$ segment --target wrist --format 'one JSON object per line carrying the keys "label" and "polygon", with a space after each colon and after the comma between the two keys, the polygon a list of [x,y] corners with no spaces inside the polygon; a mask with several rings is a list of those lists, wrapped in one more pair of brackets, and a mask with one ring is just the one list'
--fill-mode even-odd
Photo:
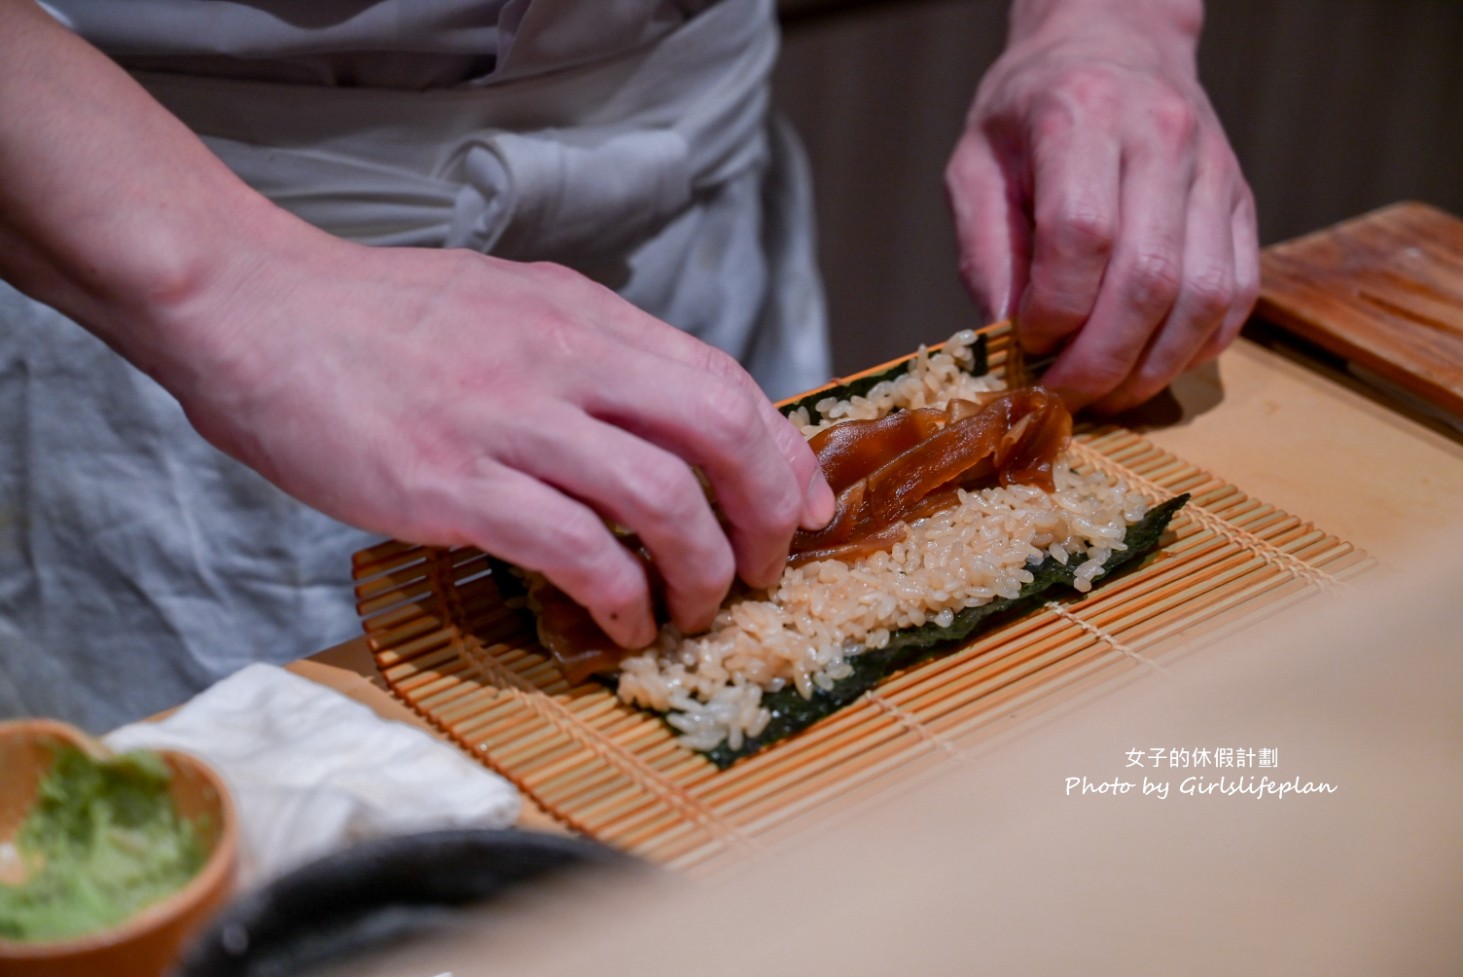
{"label": "wrist", "polygon": [[210,205],[190,214],[178,214],[152,228],[129,228],[139,256],[118,269],[96,298],[96,319],[86,324],[136,366],[155,378],[187,405],[188,394],[206,384],[247,383],[247,356],[257,324],[250,315],[268,306],[260,298],[272,291],[269,281],[299,247],[300,237],[320,234],[240,183],[223,203],[218,197],[206,198]]}
{"label": "wrist", "polygon": [[1203,24],[1203,0],[1013,0],[1009,17],[1008,46],[1049,44],[1069,40],[1094,40],[1106,38],[1129,47],[1140,45],[1149,49],[1169,64],[1192,69]]}

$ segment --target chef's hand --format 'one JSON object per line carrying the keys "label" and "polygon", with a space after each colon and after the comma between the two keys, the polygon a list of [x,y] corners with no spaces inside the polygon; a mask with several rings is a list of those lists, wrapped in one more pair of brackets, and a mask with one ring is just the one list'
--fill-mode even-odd
{"label": "chef's hand", "polygon": [[1022,349],[1036,356],[1059,352],[1042,383],[1064,392],[1071,404],[1118,412],[1148,399],[1185,371],[1214,357],[1235,338],[1254,302],[1258,287],[1257,235],[1252,194],[1196,74],[1195,51],[1203,11],[1196,0],[1015,0],[1008,47],[982,80],[945,176],[957,230],[962,280],[990,318],[1015,317]]}
{"label": "chef's hand", "polygon": [[[436,544],[472,544],[545,575],[589,610],[608,634],[627,648],[645,646],[655,637],[646,580],[639,561],[616,541],[601,516],[632,529],[648,547],[666,581],[669,611],[684,629],[707,627],[736,573],[752,586],[769,586],[780,576],[794,529],[821,527],[832,514],[833,498],[805,441],[732,358],[635,309],[614,293],[561,266],[509,262],[469,252],[366,248],[302,228],[303,239],[281,246],[239,280],[225,283],[205,306],[211,330],[232,333],[226,365],[198,384],[167,377],[200,433],[295,496],[344,521],[400,538]],[[705,474],[725,521],[721,526],[691,466]]]}
{"label": "chef's hand", "polygon": [[[633,308],[614,294],[561,267],[510,263],[467,252],[368,248],[337,240],[282,212],[239,181],[202,143],[115,65],[28,0],[0,0],[0,276],[83,324],[175,394],[202,434],[297,497],[335,517],[387,535],[424,543],[475,545],[544,574],[588,609],[613,640],[642,647],[655,636],[645,573],[601,521],[608,518],[639,533],[667,581],[670,613],[687,630],[707,626],[736,573],[758,587],[778,578],[795,528],[819,528],[832,516],[833,498],[806,443],[732,359]],[[725,524],[708,503],[693,467],[707,478]]]}

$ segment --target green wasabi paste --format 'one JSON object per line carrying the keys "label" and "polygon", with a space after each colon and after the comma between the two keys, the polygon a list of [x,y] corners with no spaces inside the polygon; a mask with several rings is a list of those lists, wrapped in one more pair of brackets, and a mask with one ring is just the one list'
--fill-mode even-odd
{"label": "green wasabi paste", "polygon": [[145,750],[98,760],[69,745],[58,750],[53,767],[39,786],[37,799],[13,841],[17,855],[27,867],[28,877],[16,884],[0,884],[0,937],[28,941],[58,940],[102,930],[121,922],[187,884],[202,867],[206,855],[195,825],[180,816],[169,793],[171,773],[161,756]]}

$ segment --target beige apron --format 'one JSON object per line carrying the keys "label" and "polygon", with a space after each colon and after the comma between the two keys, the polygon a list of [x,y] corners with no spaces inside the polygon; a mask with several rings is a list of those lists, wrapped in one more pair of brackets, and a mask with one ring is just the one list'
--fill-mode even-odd
{"label": "beige apron", "polygon": [[[796,143],[768,117],[767,77],[777,48],[771,0],[724,0],[676,21],[654,0],[510,0],[511,40],[488,75],[451,88],[421,91],[279,83],[143,71],[137,77],[251,184],[291,211],[333,233],[365,243],[476,248],[509,257],[562,261],[611,285],[634,303],[740,357],[774,396],[794,392],[829,376],[822,303],[811,248],[811,206]],[[348,579],[349,555],[371,539],[298,504],[197,438],[170,396],[57,313],[0,287],[0,597],[0,713],[60,714],[100,730],[169,705],[252,660],[287,661],[358,633]],[[125,17],[126,2],[56,2],[49,6],[86,33],[89,17]]]}

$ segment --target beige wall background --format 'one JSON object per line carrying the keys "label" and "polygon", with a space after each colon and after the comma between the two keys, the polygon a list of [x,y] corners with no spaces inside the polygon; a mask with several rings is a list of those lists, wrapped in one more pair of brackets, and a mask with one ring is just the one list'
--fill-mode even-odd
{"label": "beige wall background", "polygon": [[[941,172],[977,82],[1003,45],[1007,0],[783,0],[784,48],[776,78],[778,102],[803,135],[816,179],[821,260],[828,288],[837,370],[850,373],[974,323],[974,313],[956,279],[952,229],[943,199]],[[1201,74],[1256,193],[1263,244],[1286,239],[1400,199],[1418,199],[1463,214],[1463,0],[1210,0],[1200,56]]]}

